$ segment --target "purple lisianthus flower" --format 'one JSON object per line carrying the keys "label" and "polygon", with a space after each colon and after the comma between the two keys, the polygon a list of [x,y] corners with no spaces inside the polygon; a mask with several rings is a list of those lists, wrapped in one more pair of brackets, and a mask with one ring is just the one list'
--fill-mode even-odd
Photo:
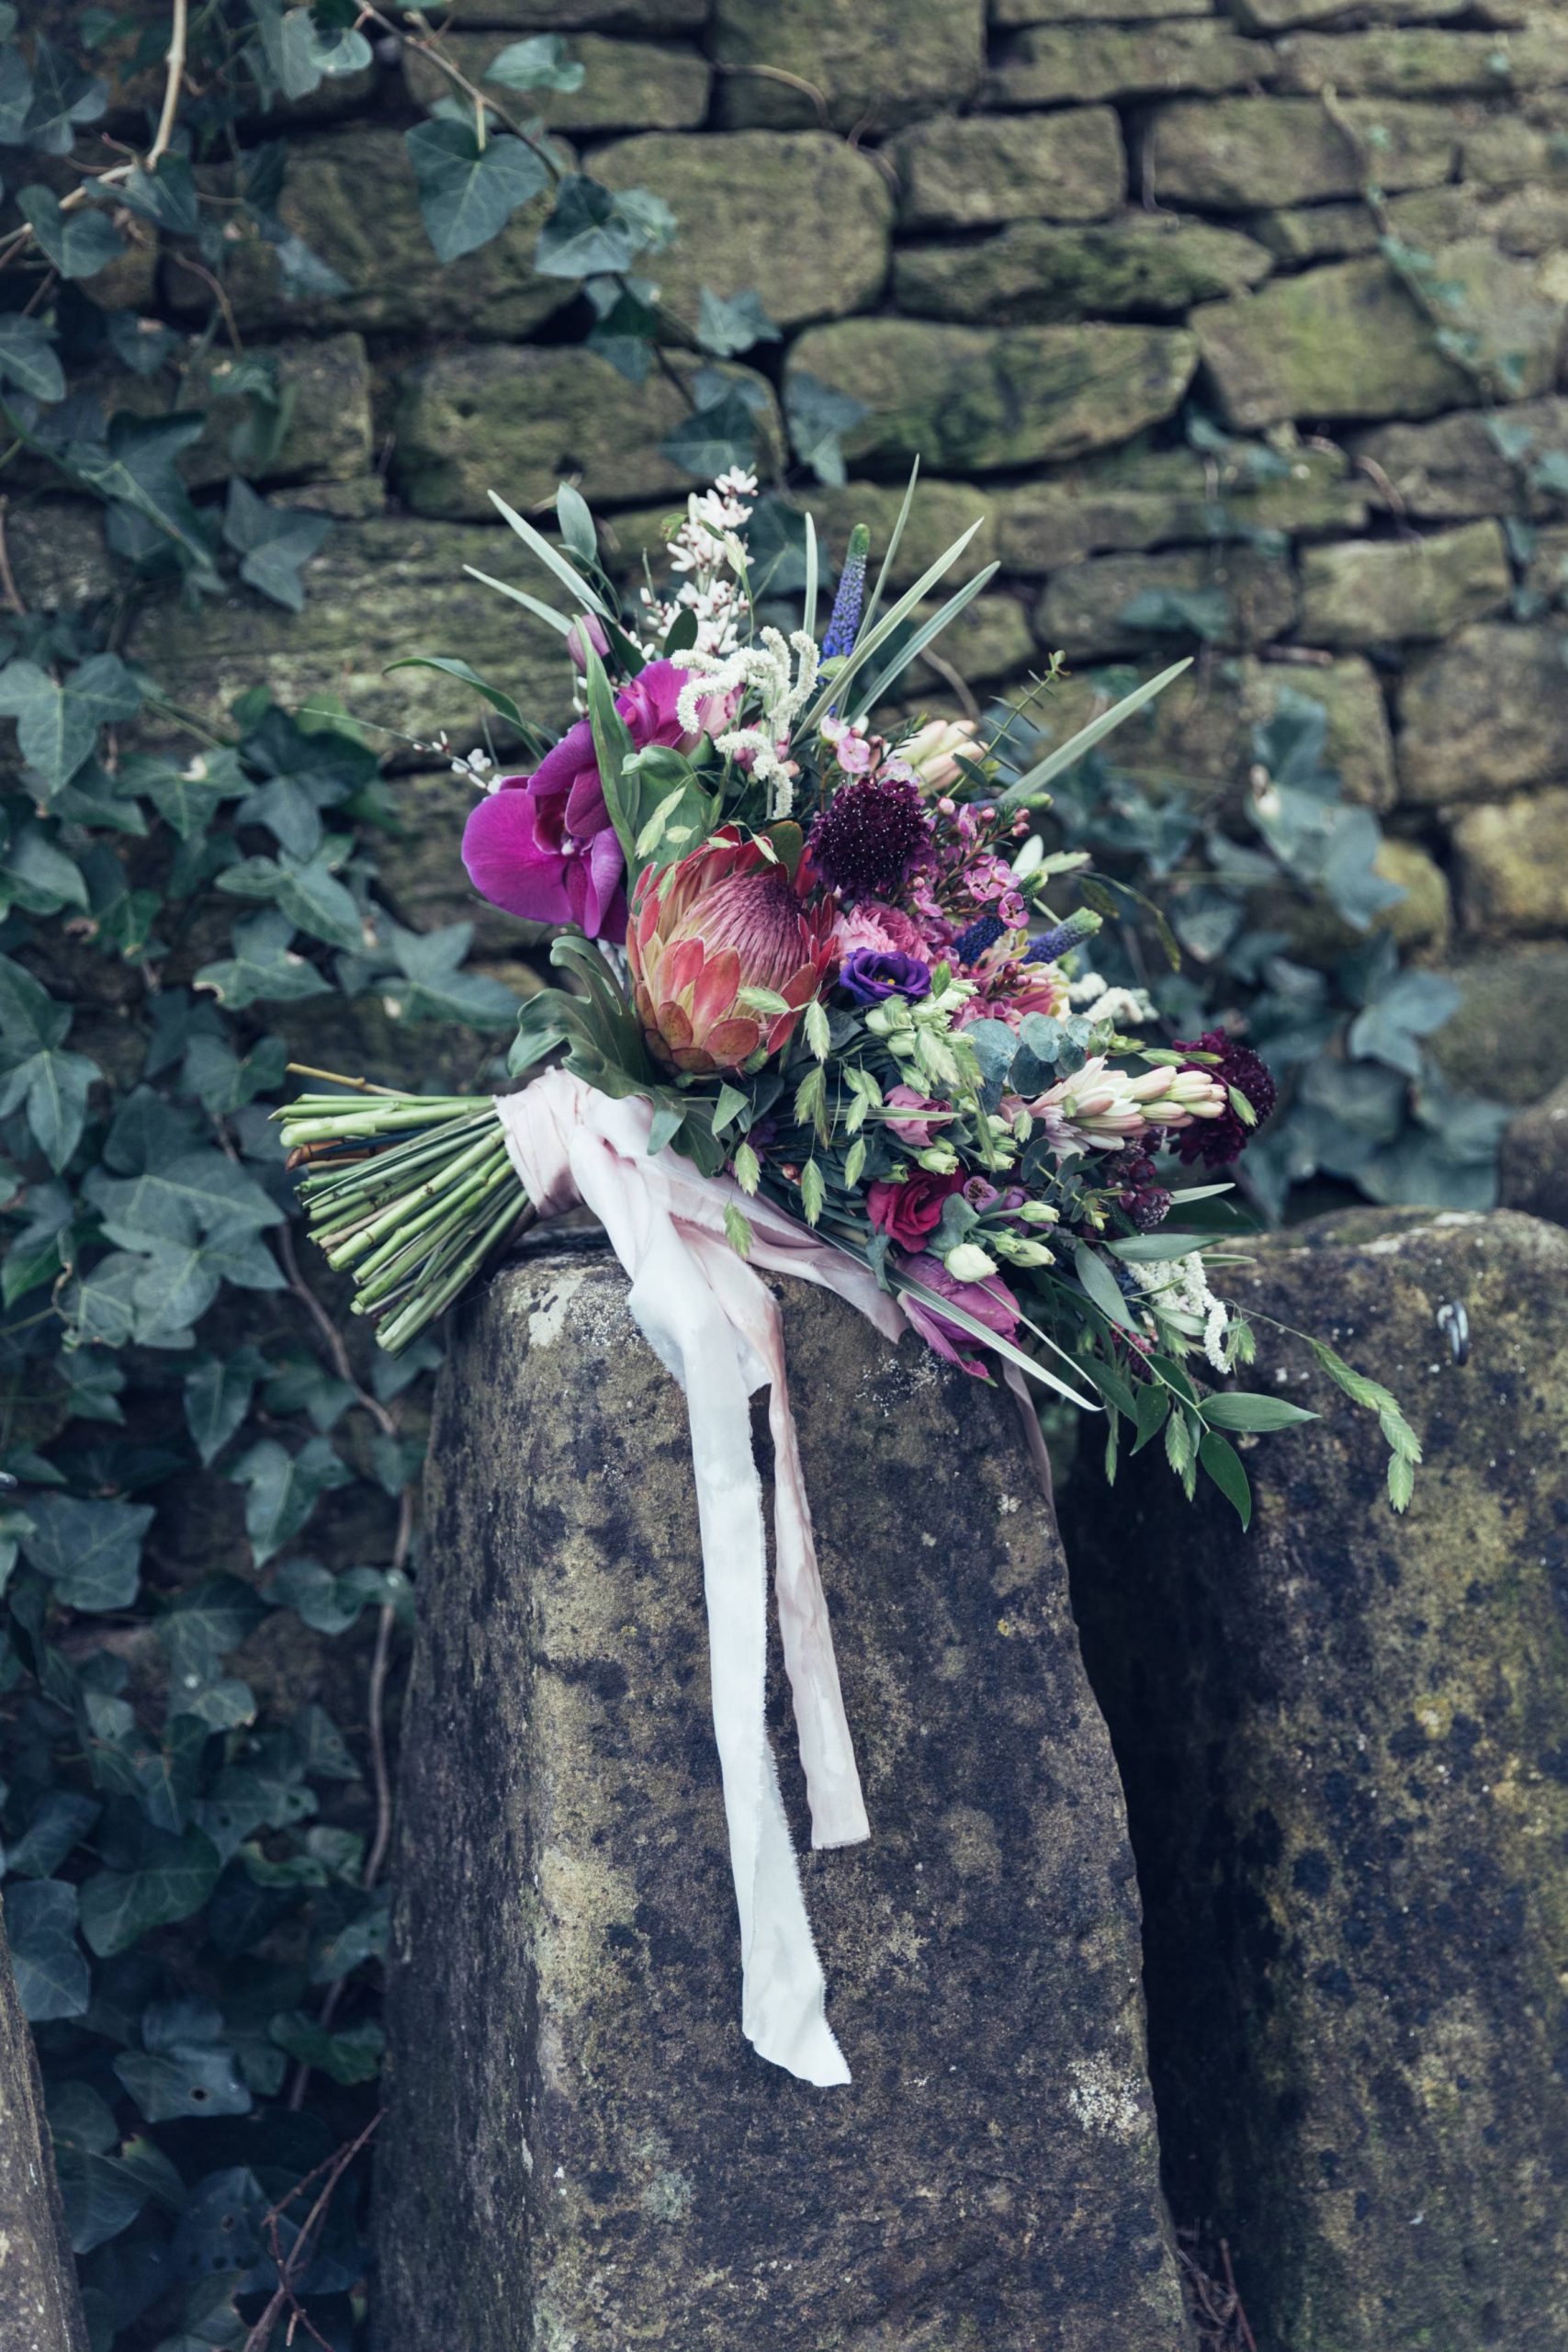
{"label": "purple lisianthus flower", "polygon": [[886,1001],[896,995],[908,1001],[917,1001],[931,993],[931,967],[919,958],[903,952],[863,948],[852,951],[840,964],[837,985],[858,1005],[866,1006]]}

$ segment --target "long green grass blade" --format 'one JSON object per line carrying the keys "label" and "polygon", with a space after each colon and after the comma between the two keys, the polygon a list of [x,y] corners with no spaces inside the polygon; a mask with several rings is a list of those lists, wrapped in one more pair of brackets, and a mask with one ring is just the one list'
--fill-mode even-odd
{"label": "long green grass blade", "polygon": [[607,619],[612,617],[601,596],[558,550],[492,490],[487,493],[500,514],[568,590],[575,605]]}
{"label": "long green grass blade", "polygon": [[841,667],[827,684],[800,725],[802,732],[810,732],[831,707],[844,702],[849,682],[911,614],[931,588],[949,571],[981,527],[985,517],[978,517],[913,584],[878,624],[867,632],[863,625],[853,650]]}
{"label": "long green grass blade", "polygon": [[1192,665],[1192,656],[1185,657],[1166,669],[1092,721],[1019,778],[998,800],[997,807],[1016,806],[1044,788],[1056,777],[1078,763],[1093,748]]}
{"label": "long green grass blade", "polygon": [[853,716],[874,711],[899,677],[993,578],[999,567],[994,562],[985,568],[931,615],[877,673],[869,685],[852,698]]}
{"label": "long green grass blade", "polygon": [[920,461],[918,455],[912,464],[910,475],[897,517],[868,601],[863,610],[861,629],[863,634],[874,625],[885,589],[911,510],[919,473]]}
{"label": "long green grass blade", "polygon": [[463,568],[466,573],[517,603],[564,637],[570,634],[571,624],[570,619],[528,593],[465,563]]}

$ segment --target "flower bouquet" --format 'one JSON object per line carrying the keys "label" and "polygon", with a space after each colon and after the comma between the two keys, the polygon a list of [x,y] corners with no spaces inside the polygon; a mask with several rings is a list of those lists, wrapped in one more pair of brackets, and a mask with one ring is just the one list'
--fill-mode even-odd
{"label": "flower bouquet", "polygon": [[[716,1712],[743,1934],[746,2030],[762,2053],[817,2082],[841,2079],[761,1720],[763,1551],[745,1397],[765,1380],[774,1398],[780,1612],[818,1844],[867,1835],[788,1422],[775,1309],[754,1268],[786,1268],[839,1289],[894,1339],[908,1329],[965,1374],[1041,1387],[1105,1418],[1108,1456],[1158,1438],[1188,1493],[1206,1475],[1247,1518],[1248,1481],[1234,1439],[1310,1418],[1287,1400],[1235,1388],[1252,1336],[1212,1281],[1238,1228],[1222,1176],[1270,1111],[1275,1087],[1259,1057],[1226,1032],[1162,1039],[1148,996],[1098,973],[1094,946],[1111,902],[1074,855],[1048,854],[1035,822],[1053,781],[1188,665],[1178,662],[1032,766],[1009,758],[1014,721],[930,718],[909,704],[914,665],[988,581],[993,566],[932,601],[974,534],[960,538],[896,599],[887,591],[915,482],[873,581],[865,530],[852,532],[820,635],[818,543],[807,517],[798,625],[748,548],[752,479],[732,472],[691,501],[670,542],[671,580],[623,601],[598,561],[596,527],[578,492],[559,492],[560,545],[494,502],[566,595],[564,607],[503,588],[563,639],[582,714],[558,741],[537,733],[508,694],[449,657],[412,656],[472,685],[528,743],[531,771],[497,781],[484,753],[456,763],[485,790],[468,820],[462,854],[476,888],[514,915],[558,928],[551,956],[563,982],[525,1003],[509,1067],[528,1084],[494,1099],[428,1098],[367,1087],[304,1097],[278,1114],[315,1237],[389,1350],[405,1346],[530,1219],[588,1204],[633,1276],[632,1313],[688,1393],[706,1568]],[[1314,1340],[1319,1362],[1349,1397],[1381,1415],[1396,1507],[1407,1499],[1417,1446],[1393,1397]],[[717,1696],[743,1690],[739,1730]]]}

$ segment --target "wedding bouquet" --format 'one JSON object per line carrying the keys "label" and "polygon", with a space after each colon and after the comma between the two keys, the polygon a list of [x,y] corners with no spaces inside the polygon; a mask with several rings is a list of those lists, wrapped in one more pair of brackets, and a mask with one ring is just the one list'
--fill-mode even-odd
{"label": "wedding bouquet", "polygon": [[[534,729],[510,695],[449,657],[410,657],[470,684],[524,735],[535,765],[500,781],[483,752],[454,764],[485,789],[464,834],[464,861],[478,890],[513,914],[560,928],[552,954],[566,983],[525,1005],[510,1067],[521,1076],[564,1051],[565,1070],[603,1095],[647,1103],[649,1153],[673,1152],[722,1188],[723,1231],[745,1259],[761,1203],[860,1263],[936,1351],[981,1378],[994,1362],[1107,1415],[1109,1467],[1123,1433],[1140,1446],[1157,1435],[1188,1492],[1207,1474],[1247,1516],[1248,1482],[1231,1438],[1308,1419],[1298,1406],[1227,1385],[1254,1351],[1248,1325],[1211,1284],[1235,1236],[1213,1230],[1225,1182],[1185,1182],[1185,1170],[1231,1167],[1275,1101],[1259,1057],[1224,1031],[1162,1042],[1147,995],[1105,982],[1093,967],[1102,913],[1071,899],[1082,856],[1045,854],[1034,823],[1051,783],[1188,665],[1176,663],[1021,775],[1006,763],[1011,725],[905,716],[909,672],[991,577],[991,565],[930,610],[926,600],[964,554],[968,533],[883,609],[915,481],[873,585],[866,531],[853,531],[820,638],[816,536],[807,517],[801,626],[775,627],[744,537],[756,482],[736,471],[691,501],[669,544],[672,582],[624,603],[599,563],[596,526],[578,493],[559,491],[560,548],[493,502],[568,595],[565,610],[491,580],[563,639],[584,713],[558,742]],[[544,1205],[524,1190],[501,1102],[359,1091],[299,1100],[279,1114],[316,1238],[390,1351],[405,1346]],[[1394,1504],[1406,1500],[1417,1449],[1393,1400],[1318,1345],[1324,1369],[1384,1422]]]}
{"label": "wedding bouquet", "polygon": [[[485,791],[467,822],[463,856],[477,888],[505,910],[558,929],[551,957],[565,983],[525,1002],[510,1066],[527,1084],[490,1100],[422,1097],[367,1087],[299,1100],[279,1114],[315,1236],[393,1351],[430,1322],[528,1220],[590,1207],[630,1277],[629,1311],[687,1397],[708,1619],[714,1714],[740,1928],[743,2030],[761,2057],[818,2086],[850,2079],[832,2031],[764,1719],[768,1558],[748,1399],[766,1385],[774,1457],[774,1582],[815,1846],[850,1845],[871,1834],[841,1697],[788,1396],[777,1303],[756,1270],[786,1271],[836,1290],[895,1342],[912,1329],[950,1363],[1014,1388],[1037,1469],[1049,1479],[1031,1380],[1107,1419],[1109,1470],[1123,1430],[1141,1446],[1158,1435],[1189,1495],[1203,1473],[1247,1516],[1249,1484],[1232,1437],[1308,1419],[1292,1402],[1228,1385],[1253,1350],[1247,1324],[1212,1286],[1228,1182],[1185,1182],[1183,1171],[1231,1165],[1275,1100],[1263,1062],[1224,1030],[1161,1043],[1148,997],[1096,972],[1093,944],[1104,917],[1077,856],[1047,854],[1033,821],[1052,781],[1186,665],[1149,682],[1044,760],[1012,773],[1005,716],[992,729],[907,709],[912,667],[990,578],[987,570],[927,608],[971,532],[883,609],[909,497],[873,584],[866,531],[853,531],[819,639],[817,540],[807,520],[800,625],[755,571],[745,536],[755,482],[735,472],[692,499],[671,543],[672,582],[624,604],[599,562],[596,527],[578,492],[560,490],[558,548],[497,498],[497,508],[567,593],[567,608],[502,587],[564,639],[583,713],[558,741],[538,734],[510,695],[452,657],[412,656],[471,684],[524,735],[532,771],[497,780],[483,752],[455,763]],[[1417,1446],[1393,1397],[1314,1340],[1323,1367],[1383,1422],[1394,1503],[1406,1500]]]}

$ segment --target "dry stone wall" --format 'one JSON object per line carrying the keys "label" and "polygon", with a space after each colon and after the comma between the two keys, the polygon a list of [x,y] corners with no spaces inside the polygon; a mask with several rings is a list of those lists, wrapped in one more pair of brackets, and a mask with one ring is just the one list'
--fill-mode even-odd
{"label": "dry stone wall", "polygon": [[[1467,1004],[1438,1046],[1456,1078],[1526,1103],[1568,1076],[1567,401],[1562,358],[1568,286],[1568,10],[1562,0],[457,0],[453,43],[470,68],[531,29],[567,33],[588,70],[581,90],[546,96],[549,129],[608,185],[654,189],[682,223],[661,280],[675,306],[753,288],[784,337],[753,356],[769,451],[783,451],[779,392],[804,372],[865,404],[847,441],[851,484],[809,494],[832,535],[859,514],[885,524],[913,455],[927,469],[927,519],[909,568],[956,518],[984,517],[976,547],[1001,570],[953,634],[952,662],[982,691],[1017,681],[1058,646],[1077,672],[1049,723],[1078,724],[1103,667],[1185,650],[1182,612],[1206,615],[1203,662],[1123,743],[1132,768],[1223,788],[1246,775],[1251,728],[1284,683],[1319,695],[1348,789],[1384,813],[1416,951],[1463,973]],[[525,507],[575,477],[630,560],[690,483],[660,447],[682,404],[663,376],[636,388],[581,345],[570,286],[532,273],[537,203],[481,250],[444,269],[424,238],[400,133],[436,96],[427,64],[388,43],[371,73],[317,98],[293,124],[282,219],[348,283],[346,294],[288,302],[266,247],[238,255],[234,300],[243,334],[276,348],[294,406],[282,444],[243,462],[269,489],[344,518],[317,561],[302,616],[243,604],[148,615],[131,643],[198,707],[261,682],[291,697],[323,689],[414,733],[465,716],[443,682],[379,673],[411,641],[508,671],[545,716],[561,690],[554,664],[461,570],[511,568],[484,493],[494,483]],[[457,787],[410,782],[418,825],[391,877],[416,922],[458,911]],[[64,510],[17,545],[18,571],[73,582],[91,561]],[[205,290],[167,263],[158,299],[174,314]],[[191,460],[207,480],[231,464],[220,424]],[[126,380],[113,398],[152,403],[158,385]],[[1184,427],[1195,407],[1215,429],[1198,448]],[[481,935],[502,953],[516,934],[497,921]],[[1289,468],[1259,470],[1259,440]]]}

